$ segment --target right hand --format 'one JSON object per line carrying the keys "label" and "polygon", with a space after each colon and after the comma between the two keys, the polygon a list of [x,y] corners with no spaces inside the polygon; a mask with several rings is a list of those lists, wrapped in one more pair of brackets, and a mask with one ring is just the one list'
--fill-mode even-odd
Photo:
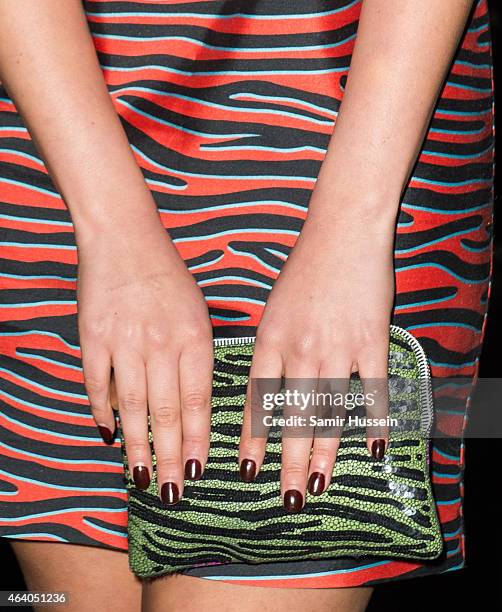
{"label": "right hand", "polygon": [[148,440],[147,415],[150,414],[156,460],[157,478],[161,499],[166,504],[176,503],[182,497],[184,476],[193,479],[199,478],[207,460],[209,445],[213,358],[212,331],[205,299],[158,219],[115,227],[108,227],[78,243],[79,265],[77,289],[79,332],[85,385],[94,418],[105,442],[113,443],[115,420],[110,400],[110,387],[112,368],[129,466],[137,487],[147,489],[152,472],[152,460]]}

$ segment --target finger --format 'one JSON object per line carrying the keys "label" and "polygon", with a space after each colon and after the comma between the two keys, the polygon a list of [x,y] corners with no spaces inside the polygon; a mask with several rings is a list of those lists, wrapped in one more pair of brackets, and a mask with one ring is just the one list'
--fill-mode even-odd
{"label": "finger", "polygon": [[368,423],[366,430],[368,450],[376,460],[381,460],[384,456],[389,442],[389,431],[387,420],[389,409],[388,386],[388,346],[389,342],[388,337],[375,344],[367,347],[358,360],[358,370],[362,382],[366,407],[366,416]]}
{"label": "finger", "polygon": [[307,477],[312,447],[314,429],[309,423],[309,418],[312,413],[313,404],[308,402],[308,398],[317,391],[317,386],[319,374],[319,365],[313,362],[307,362],[304,358],[300,361],[292,359],[285,364],[285,393],[296,391],[299,395],[285,406],[284,415],[287,419],[293,416],[305,420],[283,428],[282,445],[281,491],[284,507],[290,512],[298,512],[303,508],[307,484]]}
{"label": "finger", "polygon": [[320,369],[319,396],[322,400],[325,408],[320,416],[335,421],[334,425],[327,424],[324,428],[315,427],[313,447],[309,467],[308,483],[307,488],[309,493],[313,495],[320,495],[327,489],[330,484],[343,430],[343,426],[346,415],[345,400],[349,387],[351,368],[351,361],[349,357],[341,354],[336,354],[328,361],[323,362]]}
{"label": "finger", "polygon": [[82,348],[82,358],[84,381],[85,388],[90,402],[92,415],[96,423],[100,435],[105,443],[109,445],[113,444],[115,435],[116,423],[115,418],[110,401],[110,386],[111,364],[110,354],[104,349],[97,349],[87,350],[87,348]]}
{"label": "finger", "polygon": [[111,369],[110,390],[110,395],[109,393],[111,407],[113,411],[118,411],[118,400],[116,388],[115,378],[113,368]]}
{"label": "finger", "polygon": [[243,422],[239,450],[239,467],[241,479],[245,482],[250,482],[254,480],[262,465],[266,447],[269,428],[264,422],[264,417],[269,413],[263,409],[262,394],[267,393],[274,394],[280,391],[283,366],[281,356],[277,351],[266,348],[266,345],[257,342],[253,356],[243,415]]}
{"label": "finger", "polygon": [[148,384],[148,402],[156,461],[157,479],[162,502],[166,505],[177,504],[183,493],[182,440],[180,399],[179,388],[179,355],[175,354],[151,356],[146,365]]}
{"label": "finger", "polygon": [[194,481],[201,477],[207,460],[209,450],[212,388],[213,354],[212,342],[209,342],[200,347],[194,347],[184,351],[180,358],[179,372],[180,386],[182,434],[182,462],[184,466],[184,477]]}
{"label": "finger", "polygon": [[121,426],[129,467],[136,486],[140,489],[147,489],[152,471],[150,447],[148,440],[147,411],[147,398],[146,379],[144,361],[125,347],[113,354],[113,363],[114,375]]}

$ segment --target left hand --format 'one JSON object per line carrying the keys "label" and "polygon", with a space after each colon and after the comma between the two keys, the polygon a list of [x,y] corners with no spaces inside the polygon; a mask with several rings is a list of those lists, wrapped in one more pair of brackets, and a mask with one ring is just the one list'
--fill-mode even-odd
{"label": "left hand", "polygon": [[[349,212],[330,216],[315,209],[310,212],[297,242],[272,290],[258,329],[250,379],[268,378],[303,379],[349,379],[351,372],[358,371],[362,379],[387,380],[389,328],[394,297],[393,247],[395,219],[371,209],[363,211],[344,203],[336,203]],[[303,508],[307,486],[310,494],[319,495],[329,486],[339,442],[339,437],[315,437],[315,433],[301,438],[283,436],[281,492],[286,510],[297,512]],[[247,481],[253,480],[260,468],[264,458],[266,439],[251,436],[251,410],[248,393],[241,439],[239,460],[242,478]],[[378,438],[367,437],[368,451],[381,460],[387,444],[387,428]],[[388,403],[384,400],[371,415],[386,416]]]}

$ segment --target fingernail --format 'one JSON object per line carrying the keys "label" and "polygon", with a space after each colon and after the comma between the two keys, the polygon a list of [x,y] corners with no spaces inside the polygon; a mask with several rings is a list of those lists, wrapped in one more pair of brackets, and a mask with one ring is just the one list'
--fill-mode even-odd
{"label": "fingernail", "polygon": [[255,479],[256,473],[256,463],[252,460],[248,459],[244,459],[240,465],[240,476],[243,481],[247,483],[251,482]]}
{"label": "fingernail", "polygon": [[285,508],[290,512],[296,513],[300,512],[303,506],[303,497],[299,490],[288,490],[284,495],[283,503]]}
{"label": "fingernail", "polygon": [[105,426],[99,425],[98,430],[103,440],[107,445],[111,445],[114,441],[114,437],[112,433],[109,428]]}
{"label": "fingernail", "polygon": [[383,439],[377,439],[379,440],[375,440],[372,444],[371,451],[373,458],[380,460],[384,457],[385,453],[385,440]]}
{"label": "fingernail", "polygon": [[186,461],[184,475],[186,479],[195,480],[201,479],[202,471],[202,466],[200,462],[196,459],[190,459]]}
{"label": "fingernail", "polygon": [[309,478],[308,485],[308,490],[310,494],[315,495],[319,495],[323,493],[325,486],[325,477],[323,473],[317,472],[313,472]]}
{"label": "fingernail", "polygon": [[167,482],[162,485],[161,492],[161,499],[163,503],[167,505],[171,505],[176,504],[179,500],[179,491],[178,487],[175,483],[171,482]]}
{"label": "fingernail", "polygon": [[141,490],[145,490],[149,487],[150,481],[149,469],[145,466],[139,465],[134,467],[133,472],[133,479],[136,487]]}

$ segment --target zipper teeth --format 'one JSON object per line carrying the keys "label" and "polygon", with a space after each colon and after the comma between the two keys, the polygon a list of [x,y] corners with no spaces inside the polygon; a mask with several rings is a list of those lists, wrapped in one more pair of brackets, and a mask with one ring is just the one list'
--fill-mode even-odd
{"label": "zipper teeth", "polygon": [[[434,412],[433,405],[433,394],[431,376],[428,360],[425,352],[419,341],[408,331],[396,325],[391,325],[390,328],[396,335],[407,341],[416,356],[419,370],[420,396],[425,409],[422,414],[421,424],[427,438],[429,438],[432,430]],[[420,383],[423,377],[425,380],[425,384]]]}
{"label": "zipper teeth", "polygon": [[[417,360],[419,371],[419,377],[425,379],[426,385],[420,384],[420,389],[421,403],[426,407],[422,415],[421,424],[428,438],[431,432],[433,420],[433,396],[430,371],[426,354],[423,348],[417,339],[408,331],[396,325],[390,325],[390,329],[394,334],[407,342],[413,351]],[[215,347],[219,347],[239,345],[253,343],[257,337],[254,336],[241,337],[219,338],[213,340]]]}
{"label": "zipper teeth", "polygon": [[237,337],[221,338],[217,338],[213,340],[215,347],[227,346],[232,345],[239,345],[252,343],[256,340],[256,336],[249,336],[245,337]]}

